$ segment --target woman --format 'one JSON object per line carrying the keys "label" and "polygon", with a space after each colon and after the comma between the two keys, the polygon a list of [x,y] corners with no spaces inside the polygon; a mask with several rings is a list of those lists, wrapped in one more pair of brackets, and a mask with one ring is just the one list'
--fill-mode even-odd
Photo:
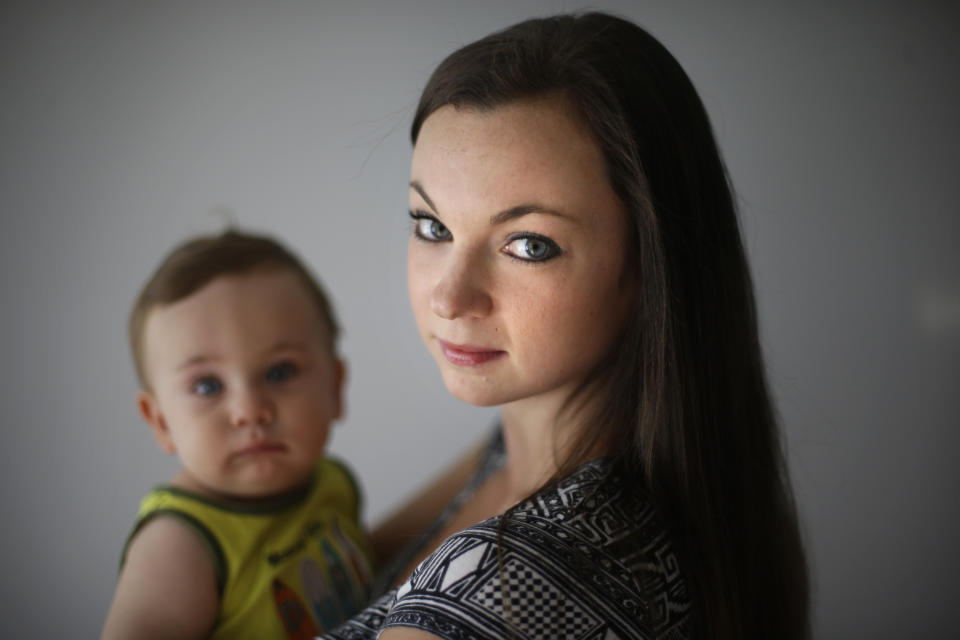
{"label": "woman", "polygon": [[484,451],[472,453],[432,489],[379,530],[380,547],[392,552],[407,533],[422,529],[444,502],[452,502],[419,543],[396,557],[392,574],[402,585],[332,635],[336,637],[427,638],[796,638],[808,634],[808,590],[805,563],[759,349],[752,287],[727,178],[703,106],[681,67],[657,41],[633,24],[602,13],[526,21],[464,47],[442,62],[426,86],[412,125],[411,213],[413,224],[408,260],[409,293],[420,331],[452,395],[476,405],[502,405],[502,427]]}

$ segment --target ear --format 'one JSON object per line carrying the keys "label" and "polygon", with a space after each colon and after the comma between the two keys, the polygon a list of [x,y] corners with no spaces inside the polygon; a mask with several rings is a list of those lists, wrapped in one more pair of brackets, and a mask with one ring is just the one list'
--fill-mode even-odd
{"label": "ear", "polygon": [[172,454],[176,452],[176,448],[167,425],[165,419],[153,394],[147,390],[141,389],[137,395],[137,405],[140,415],[150,428],[158,444],[165,452]]}
{"label": "ear", "polygon": [[343,394],[346,375],[346,365],[344,360],[340,358],[335,358],[334,361],[331,400],[333,404],[333,410],[331,416],[331,420],[335,420],[341,418],[344,413],[344,398]]}

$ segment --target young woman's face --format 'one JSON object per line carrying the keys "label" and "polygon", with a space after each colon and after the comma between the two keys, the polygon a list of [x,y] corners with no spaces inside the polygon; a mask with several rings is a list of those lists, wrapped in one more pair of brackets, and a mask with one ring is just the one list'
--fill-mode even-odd
{"label": "young woman's face", "polygon": [[512,103],[488,112],[444,106],[429,116],[423,124],[413,153],[410,196],[413,230],[408,253],[408,283],[411,302],[421,336],[438,363],[449,391],[456,397],[476,405],[494,405],[535,398],[562,402],[605,356],[621,333],[630,302],[624,275],[626,215],[607,178],[601,150],[564,100],[552,98]]}

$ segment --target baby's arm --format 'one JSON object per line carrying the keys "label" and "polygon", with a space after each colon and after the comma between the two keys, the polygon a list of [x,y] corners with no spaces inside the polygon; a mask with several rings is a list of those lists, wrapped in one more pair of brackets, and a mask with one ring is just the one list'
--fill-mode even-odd
{"label": "baby's arm", "polygon": [[101,640],[129,639],[204,638],[209,635],[217,616],[219,603],[214,567],[209,551],[197,534],[184,523],[172,517],[158,516],[143,526],[130,543],[112,604],[108,613]]}

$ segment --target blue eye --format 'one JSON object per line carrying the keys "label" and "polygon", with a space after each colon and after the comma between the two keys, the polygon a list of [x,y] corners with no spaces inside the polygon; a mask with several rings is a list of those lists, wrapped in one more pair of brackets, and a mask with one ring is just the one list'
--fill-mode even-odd
{"label": "blue eye", "polygon": [[210,376],[199,379],[192,383],[191,392],[197,395],[205,397],[215,396],[223,391],[223,385],[221,381],[215,377]]}
{"label": "blue eye", "polygon": [[410,216],[414,221],[414,235],[418,238],[430,242],[442,242],[450,239],[452,235],[445,225],[433,216],[424,212],[420,211],[415,212],[411,211]]}
{"label": "blue eye", "polygon": [[545,237],[534,234],[525,234],[514,238],[505,245],[503,251],[512,257],[527,262],[545,262],[562,254],[562,250],[551,240]]}
{"label": "blue eye", "polygon": [[296,366],[289,362],[285,362],[274,365],[268,369],[265,376],[268,381],[276,383],[284,382],[295,376],[298,370]]}

